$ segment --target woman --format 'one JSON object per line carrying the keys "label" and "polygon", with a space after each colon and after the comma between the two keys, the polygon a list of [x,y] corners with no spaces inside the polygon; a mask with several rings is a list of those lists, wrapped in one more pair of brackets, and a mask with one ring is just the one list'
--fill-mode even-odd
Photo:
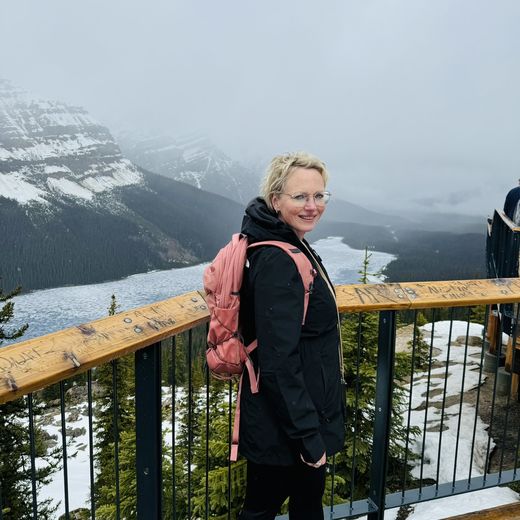
{"label": "woman", "polygon": [[290,520],[323,519],[322,499],[325,485],[326,457],[338,452],[344,445],[344,413],[341,352],[337,309],[333,288],[319,257],[304,239],[304,235],[315,227],[324,211],[331,194],[325,190],[328,174],[324,164],[317,158],[305,153],[295,153],[275,157],[268,168],[262,187],[262,195],[248,204],[241,231],[248,236],[250,243],[268,240],[278,240],[288,242],[301,250],[310,260],[317,272],[304,325],[303,318],[304,287],[293,260],[280,248],[269,246],[253,248],[248,252],[248,263],[241,291],[241,314],[242,334],[246,344],[257,338],[259,347],[251,354],[260,376],[259,394],[252,394],[248,380],[242,384],[240,433],[240,452],[248,460],[246,497],[239,519],[273,519],[288,496]]}

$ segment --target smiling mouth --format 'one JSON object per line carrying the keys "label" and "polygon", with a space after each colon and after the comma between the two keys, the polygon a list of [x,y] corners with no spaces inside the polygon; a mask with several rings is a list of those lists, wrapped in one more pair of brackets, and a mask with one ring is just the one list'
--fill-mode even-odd
{"label": "smiling mouth", "polygon": [[306,221],[310,221],[309,222],[314,220],[315,218],[315,216],[300,216],[300,218]]}

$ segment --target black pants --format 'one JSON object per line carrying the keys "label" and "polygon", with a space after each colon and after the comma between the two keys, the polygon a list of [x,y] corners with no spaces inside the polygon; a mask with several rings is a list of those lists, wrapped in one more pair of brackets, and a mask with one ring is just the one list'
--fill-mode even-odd
{"label": "black pants", "polygon": [[325,487],[325,465],[318,468],[313,468],[301,462],[292,466],[272,466],[256,464],[248,461],[247,466],[247,482],[245,502],[242,510],[239,516],[239,520],[271,520],[275,518],[285,500],[289,497],[289,516],[291,520],[323,520],[323,514],[322,499]]}

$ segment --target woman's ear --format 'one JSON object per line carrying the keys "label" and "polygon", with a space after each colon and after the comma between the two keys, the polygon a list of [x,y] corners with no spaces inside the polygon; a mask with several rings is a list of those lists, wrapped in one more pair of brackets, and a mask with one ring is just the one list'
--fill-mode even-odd
{"label": "woman's ear", "polygon": [[274,194],[271,199],[271,204],[275,212],[279,213],[278,200],[279,200],[277,196]]}

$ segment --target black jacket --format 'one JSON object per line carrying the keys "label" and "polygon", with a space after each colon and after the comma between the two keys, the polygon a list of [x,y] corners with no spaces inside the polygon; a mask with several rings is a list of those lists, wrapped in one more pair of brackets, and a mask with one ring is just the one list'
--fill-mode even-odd
{"label": "black jacket", "polygon": [[[302,328],[304,293],[303,283],[293,260],[280,248],[265,246],[248,251],[249,265],[245,271],[241,294],[241,331],[247,345],[257,337],[259,345],[252,355],[256,369],[260,371],[259,394],[251,394],[247,372],[242,387],[239,451],[249,460],[258,464],[277,465],[290,465],[296,463],[302,454],[307,462],[317,462],[325,450],[329,456],[342,449],[344,441],[344,392],[340,377],[338,321],[335,301],[326,283],[318,273],[310,299],[305,323]],[[315,266],[318,261],[325,272],[318,255],[306,251],[292,229],[280,220],[267,207],[262,198],[256,198],[248,205],[242,226],[242,232],[247,234],[251,243],[266,240],[279,240],[291,243],[304,252]]]}

